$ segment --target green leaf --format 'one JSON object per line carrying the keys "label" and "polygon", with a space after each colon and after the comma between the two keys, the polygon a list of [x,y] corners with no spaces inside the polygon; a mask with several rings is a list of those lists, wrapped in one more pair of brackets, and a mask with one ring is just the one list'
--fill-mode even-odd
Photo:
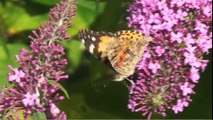
{"label": "green leaf", "polygon": [[15,58],[15,55],[19,54],[19,53],[22,47],[23,48],[27,48],[24,44],[20,44],[16,43],[17,44],[9,44],[5,47],[7,47],[9,52],[11,56],[10,58],[6,57],[6,54],[5,54],[3,49],[1,45],[0,47],[0,51],[1,49],[0,56],[0,79],[1,77],[0,82],[0,91],[2,87],[4,85],[9,85],[8,79],[7,75],[9,71],[10,72],[9,68],[8,70],[8,65],[12,65],[14,67],[18,67],[18,64]]}
{"label": "green leaf", "polygon": [[48,5],[54,5],[59,2],[61,1],[59,0],[31,0],[33,1],[41,4]]}
{"label": "green leaf", "polygon": [[4,42],[3,39],[0,38],[0,52],[1,50],[0,55],[0,61],[5,60],[7,59],[8,55],[7,55],[5,47],[6,47],[4,43],[2,42]]}
{"label": "green leaf", "polygon": [[[17,120],[17,114],[20,120],[22,120],[26,119],[26,117],[24,115],[24,109],[21,107],[14,107],[12,108],[7,108],[6,112],[7,110],[6,114],[10,114],[11,115],[11,119],[16,120]],[[30,115],[28,115],[27,118],[28,120],[32,120],[32,116]],[[3,120],[9,120],[7,118],[3,117]],[[16,114],[14,111],[15,109],[17,112]],[[4,112],[3,115],[2,116],[4,116]],[[1,117],[0,118],[1,120]]]}
{"label": "green leaf", "polygon": [[41,112],[35,112],[37,113],[33,113],[33,120],[47,120],[45,113]]}
{"label": "green leaf", "polygon": [[103,11],[105,7],[106,3],[102,2],[100,2],[98,6],[99,10],[98,12],[97,9],[97,4],[95,0],[91,1],[92,0],[78,0],[77,3],[78,4],[77,15],[74,19],[72,28],[69,31],[70,34],[75,35],[78,33],[79,29],[82,29],[89,28],[90,25],[94,22],[98,15],[100,15]]}
{"label": "green leaf", "polygon": [[[10,56],[6,43],[4,39],[0,37],[0,51],[2,51],[0,54],[0,56],[3,56],[10,57]],[[6,55],[5,56],[5,54],[6,54]]]}
{"label": "green leaf", "polygon": [[[56,86],[61,88],[61,90],[65,95],[68,99],[70,99],[69,95],[67,91],[60,83],[56,83]],[[55,80],[49,80],[49,84],[53,85],[54,81]]]}
{"label": "green leaf", "polygon": [[76,68],[81,62],[82,55],[83,51],[83,47],[81,42],[76,40],[70,40],[69,42],[67,41],[64,42],[64,46],[68,49],[68,53],[66,54],[68,54],[68,58],[71,64],[71,68]]}
{"label": "green leaf", "polygon": [[[34,29],[36,28],[42,23],[46,20],[47,20],[48,15],[46,14],[33,15],[33,16],[28,13],[24,7],[20,7],[9,2],[7,2],[7,4],[1,8],[0,15],[1,13],[1,18],[3,21],[4,26],[7,26],[7,30],[9,34],[15,34],[21,31]],[[34,9],[36,10],[36,6]]]}

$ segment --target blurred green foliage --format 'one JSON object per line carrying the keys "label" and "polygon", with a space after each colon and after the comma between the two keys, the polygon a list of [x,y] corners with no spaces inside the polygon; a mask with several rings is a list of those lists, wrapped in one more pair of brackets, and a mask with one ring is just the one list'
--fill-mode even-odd
{"label": "blurred green foliage", "polygon": [[[69,32],[73,39],[62,43],[66,47],[67,57],[70,63],[66,71],[70,75],[69,79],[62,82],[62,84],[68,92],[70,99],[67,99],[62,102],[58,103],[59,107],[66,112],[69,118],[115,118],[119,119],[136,118],[143,118],[140,113],[133,113],[127,108],[128,98],[128,92],[126,87],[121,83],[113,83],[109,82],[111,78],[108,77],[108,71],[111,70],[101,63],[92,56],[87,51],[83,50],[77,36],[79,29],[84,29],[84,28],[96,30],[109,31],[113,32],[117,30],[128,29],[126,18],[128,14],[126,11],[131,0],[77,0],[78,4],[78,11],[77,15],[74,19],[73,25]],[[27,36],[31,34],[31,30],[35,29],[46,20],[48,19],[48,15],[49,9],[55,5],[60,0],[1,0],[0,3],[0,79],[0,90],[3,85],[8,85],[7,73],[9,72],[6,66],[11,65],[17,67],[17,63],[15,60],[15,55],[19,53],[21,48],[26,48],[27,50],[30,43]],[[210,60],[210,62],[205,72],[202,74],[200,82],[195,89],[197,95],[193,95],[193,101],[188,108],[186,108],[184,112],[176,115],[171,112],[169,114],[166,118],[174,119],[175,118],[182,118],[189,119],[198,118],[196,119],[212,118],[212,57],[211,59],[212,53],[205,57]],[[109,85],[107,87],[99,86],[93,86],[93,80],[102,81],[108,81]],[[163,118],[159,116],[153,116],[156,118]]]}

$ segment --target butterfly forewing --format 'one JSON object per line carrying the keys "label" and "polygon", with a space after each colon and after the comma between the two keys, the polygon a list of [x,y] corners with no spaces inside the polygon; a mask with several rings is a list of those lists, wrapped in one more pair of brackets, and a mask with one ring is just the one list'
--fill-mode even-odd
{"label": "butterfly forewing", "polygon": [[97,32],[90,30],[82,30],[80,31],[79,32],[79,36],[81,40],[81,41],[89,52],[99,59],[101,60],[106,59],[107,55],[106,57],[106,50],[109,45],[110,43],[111,45],[111,43],[110,39],[113,38],[114,34],[113,34],[109,32],[108,33],[106,32]]}

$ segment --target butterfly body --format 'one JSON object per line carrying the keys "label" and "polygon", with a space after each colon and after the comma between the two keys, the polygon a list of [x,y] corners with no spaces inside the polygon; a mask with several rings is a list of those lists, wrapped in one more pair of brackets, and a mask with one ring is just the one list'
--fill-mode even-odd
{"label": "butterfly body", "polygon": [[89,51],[92,54],[102,61],[106,62],[106,61],[110,63],[111,67],[113,68],[116,73],[115,77],[115,81],[121,81],[130,76],[134,73],[136,65],[140,60],[148,44],[152,39],[151,37],[147,36],[145,36],[141,33],[137,31],[129,30],[125,30],[119,31],[115,33],[105,32],[97,32],[90,30],[81,30],[79,33],[81,41]]}

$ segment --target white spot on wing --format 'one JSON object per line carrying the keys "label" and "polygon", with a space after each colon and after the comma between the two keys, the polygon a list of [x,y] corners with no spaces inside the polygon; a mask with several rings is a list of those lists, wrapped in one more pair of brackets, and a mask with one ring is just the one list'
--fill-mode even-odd
{"label": "white spot on wing", "polygon": [[96,39],[97,38],[93,37],[91,38],[94,43],[96,40]]}
{"label": "white spot on wing", "polygon": [[84,44],[85,44],[85,40],[83,39],[80,41]]}
{"label": "white spot on wing", "polygon": [[92,53],[94,52],[94,48],[95,48],[94,44],[91,44],[89,47],[89,52]]}

